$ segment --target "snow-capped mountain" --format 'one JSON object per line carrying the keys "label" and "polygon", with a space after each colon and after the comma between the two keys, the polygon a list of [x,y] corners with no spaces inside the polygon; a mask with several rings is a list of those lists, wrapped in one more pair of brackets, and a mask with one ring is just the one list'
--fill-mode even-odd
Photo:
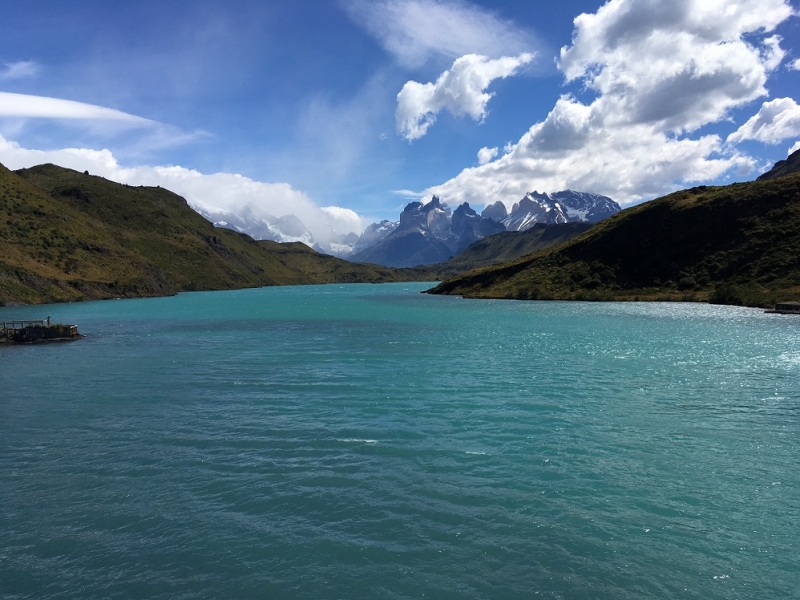
{"label": "snow-capped mountain", "polygon": [[352,246],[350,252],[355,255],[375,245],[376,245],[398,228],[400,221],[394,221],[384,220],[379,223],[374,223],[367,227],[362,234]]}
{"label": "snow-capped mountain", "polygon": [[536,223],[553,224],[572,222],[597,222],[620,211],[619,205],[611,199],[600,195],[570,190],[565,190],[549,195],[535,191],[528,194],[518,202],[514,204],[510,213],[506,214],[505,206],[500,202],[489,205],[484,209],[482,216],[502,221],[507,231],[523,231],[533,227]]}
{"label": "snow-capped mountain", "polygon": [[550,195],[551,199],[565,208],[570,222],[578,221],[596,223],[620,211],[621,207],[611,198],[601,195],[570,190],[564,190]]}
{"label": "snow-capped mountain", "polygon": [[478,239],[504,230],[503,224],[481,217],[465,203],[452,212],[447,204],[442,203],[435,195],[429,203],[413,202],[407,205],[401,214],[399,224],[379,241],[353,254],[352,260],[377,263],[389,266],[407,267],[440,262],[459,252]]}

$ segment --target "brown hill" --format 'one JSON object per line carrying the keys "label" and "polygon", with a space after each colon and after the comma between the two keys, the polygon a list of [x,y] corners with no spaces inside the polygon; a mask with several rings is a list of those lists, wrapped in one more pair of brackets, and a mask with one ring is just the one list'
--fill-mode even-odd
{"label": "brown hill", "polygon": [[105,298],[168,295],[182,291],[231,289],[256,286],[339,282],[412,280],[424,278],[416,272],[347,262],[293,246],[284,249],[275,243],[257,242],[248,236],[214,226],[190,208],[184,198],[162,188],[128,186],[53,165],[44,165],[12,172],[0,164],[0,303],[35,303]]}

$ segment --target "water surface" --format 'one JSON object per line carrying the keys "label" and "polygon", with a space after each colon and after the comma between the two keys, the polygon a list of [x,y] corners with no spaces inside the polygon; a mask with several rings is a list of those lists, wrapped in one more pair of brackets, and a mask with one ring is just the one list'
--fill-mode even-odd
{"label": "water surface", "polygon": [[0,319],[45,318],[78,324],[88,338],[69,344],[0,347],[0,597],[5,598],[791,598],[800,590],[800,319],[748,309],[689,304],[476,301],[420,295],[426,284],[295,287],[185,294],[176,297],[0,309]]}

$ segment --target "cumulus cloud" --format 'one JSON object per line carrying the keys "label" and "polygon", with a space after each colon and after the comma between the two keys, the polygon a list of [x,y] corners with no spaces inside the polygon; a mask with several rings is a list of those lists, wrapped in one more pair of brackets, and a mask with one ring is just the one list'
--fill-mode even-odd
{"label": "cumulus cloud", "polygon": [[7,63],[0,67],[0,80],[10,80],[34,77],[37,75],[40,69],[39,65],[33,61],[17,61],[19,62]]}
{"label": "cumulus cloud", "polygon": [[788,66],[791,70],[795,70],[800,71],[800,58],[798,58],[788,64]]}
{"label": "cumulus cloud", "polygon": [[354,211],[337,207],[320,208],[303,192],[286,183],[267,183],[253,180],[239,174],[227,173],[206,174],[179,166],[150,166],[122,167],[109,150],[70,148],[47,151],[27,149],[0,136],[0,163],[11,169],[24,168],[44,163],[53,163],[68,168],[89,172],[123,184],[136,185],[161,186],[185,197],[191,206],[210,213],[227,212],[242,214],[249,212],[257,216],[269,215],[279,217],[292,214],[300,218],[318,242],[325,243],[330,242],[332,231],[346,233],[353,231],[360,233],[363,229],[362,219]]}
{"label": "cumulus cloud", "polygon": [[533,51],[537,42],[532,34],[480,7],[460,1],[428,0],[349,0],[344,3],[344,8],[355,21],[367,29],[402,66],[413,68],[421,66],[431,57],[443,57],[451,59],[473,53],[493,57],[519,54]]}
{"label": "cumulus cloud", "polygon": [[408,140],[417,139],[425,135],[429,127],[435,122],[436,116],[441,110],[446,110],[456,117],[469,116],[476,121],[481,121],[486,117],[488,101],[495,95],[485,91],[494,79],[509,77],[534,58],[531,54],[524,53],[516,57],[502,57],[498,59],[490,59],[485,56],[470,54],[456,59],[451,69],[441,74],[435,83],[422,84],[414,81],[407,82],[397,96],[398,104],[396,112],[397,131]]}
{"label": "cumulus cloud", "polygon": [[153,125],[157,122],[116,110],[85,103],[55,98],[4,92],[0,92],[0,117],[66,119],[122,121],[133,125],[144,126]]}
{"label": "cumulus cloud", "polygon": [[786,139],[795,137],[800,134],[800,106],[791,98],[782,98],[762,103],[761,109],[735,132],[728,136],[727,141],[732,144],[747,140],[754,140],[769,144],[776,144]]}
{"label": "cumulus cloud", "polygon": [[544,120],[532,126],[503,156],[478,167],[468,168],[450,181],[425,191],[438,194],[452,203],[467,201],[480,204],[502,200],[509,205],[533,189],[549,191],[570,188],[605,194],[624,204],[668,192],[680,185],[717,178],[732,169],[744,174],[754,167],[754,160],[723,144],[719,135],[690,136],[702,126],[729,118],[729,112],[766,94],[765,81],[785,56],[778,37],[770,33],[793,13],[786,0],[742,0],[733,4],[722,0],[610,0],[595,13],[577,16],[571,45],[561,50],[558,65],[569,82],[580,82],[592,98],[586,102],[567,94],[561,97]]}
{"label": "cumulus cloud", "polygon": [[800,150],[800,141],[798,141],[789,149],[788,154],[792,154],[794,152],[798,150]]}
{"label": "cumulus cloud", "polygon": [[484,165],[493,160],[498,154],[498,147],[490,148],[484,147],[479,150],[477,155],[479,164]]}

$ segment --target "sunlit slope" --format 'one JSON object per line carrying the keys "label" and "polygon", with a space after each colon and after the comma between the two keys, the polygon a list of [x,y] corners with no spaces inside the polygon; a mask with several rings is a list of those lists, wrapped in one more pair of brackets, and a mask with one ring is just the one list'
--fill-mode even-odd
{"label": "sunlit slope", "polygon": [[[333,282],[337,277],[329,272],[335,263],[309,249],[299,261],[245,235],[215,227],[191,209],[183,198],[162,188],[124,186],[105,179],[51,165],[42,165],[14,173],[0,166],[0,302],[6,304],[163,295],[192,290],[232,289],[259,286]],[[346,281],[379,281],[411,279],[413,274],[337,261]]]}
{"label": "sunlit slope", "polygon": [[473,271],[439,284],[432,293],[464,295],[470,297],[532,299],[649,299],[714,301],[737,304],[764,305],[800,296],[800,173],[786,177],[720,187],[700,187],[682,191],[626,210],[597,224],[589,231],[561,245],[501,265]]}

